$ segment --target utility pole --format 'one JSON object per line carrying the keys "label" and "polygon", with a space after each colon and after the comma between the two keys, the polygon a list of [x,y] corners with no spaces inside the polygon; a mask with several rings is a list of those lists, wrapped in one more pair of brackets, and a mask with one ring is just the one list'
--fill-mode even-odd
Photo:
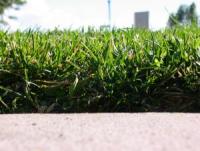
{"label": "utility pole", "polygon": [[111,0],[108,0],[108,19],[109,27],[110,29],[112,25],[110,24],[112,24],[111,13]]}

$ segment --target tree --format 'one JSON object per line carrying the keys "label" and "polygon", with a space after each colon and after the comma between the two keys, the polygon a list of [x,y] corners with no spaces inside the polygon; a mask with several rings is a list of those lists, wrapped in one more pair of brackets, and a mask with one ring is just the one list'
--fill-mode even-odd
{"label": "tree", "polygon": [[[1,15],[0,23],[6,24],[6,23],[3,18],[5,10],[12,7],[13,9],[14,7],[12,6],[15,5],[16,6],[15,9],[18,10],[20,5],[23,5],[25,2],[25,0],[0,0],[0,17]],[[9,18],[13,18],[13,16],[12,16]]]}
{"label": "tree", "polygon": [[181,5],[178,10],[176,14],[177,20],[182,23],[184,23],[186,21],[187,11],[188,7],[185,5]]}
{"label": "tree", "polygon": [[191,24],[196,24],[197,26],[198,22],[198,16],[196,11],[196,7],[195,3],[192,3],[188,9],[187,18],[189,20]]}
{"label": "tree", "polygon": [[178,9],[175,15],[174,13],[170,14],[168,21],[168,26],[171,27],[179,24],[182,25],[198,25],[198,18],[196,10],[196,6],[195,3],[192,3],[192,4],[188,6],[186,5],[181,5]]}

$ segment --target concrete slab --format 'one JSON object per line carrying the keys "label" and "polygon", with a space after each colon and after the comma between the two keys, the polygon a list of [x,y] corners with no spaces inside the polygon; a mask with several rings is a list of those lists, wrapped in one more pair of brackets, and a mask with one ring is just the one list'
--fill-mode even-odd
{"label": "concrete slab", "polygon": [[40,114],[14,115],[0,115],[0,151],[200,151],[200,114],[176,114],[164,113],[145,113],[143,114],[60,114],[56,115]]}

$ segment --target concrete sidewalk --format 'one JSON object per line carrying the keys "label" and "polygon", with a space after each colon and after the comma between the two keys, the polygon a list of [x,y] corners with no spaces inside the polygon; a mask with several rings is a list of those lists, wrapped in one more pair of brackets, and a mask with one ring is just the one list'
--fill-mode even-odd
{"label": "concrete sidewalk", "polygon": [[0,151],[200,151],[200,114],[184,114],[152,113],[146,114],[72,114],[48,115],[42,114],[14,115],[0,115]]}

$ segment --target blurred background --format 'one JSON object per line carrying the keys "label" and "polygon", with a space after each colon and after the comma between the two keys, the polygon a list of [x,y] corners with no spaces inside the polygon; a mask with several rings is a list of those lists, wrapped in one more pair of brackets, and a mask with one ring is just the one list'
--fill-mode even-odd
{"label": "blurred background", "polygon": [[[147,12],[147,16],[143,19],[147,20],[148,26],[147,28],[154,30],[158,30],[164,28],[168,26],[173,26],[177,20],[183,23],[188,23],[188,17],[190,23],[194,21],[199,23],[198,14],[200,14],[200,0],[26,0],[26,2],[22,0],[0,0],[0,4],[1,22],[0,27],[3,29],[15,30],[19,29],[23,30],[29,28],[49,29],[60,28],[64,28],[77,29],[83,27],[87,28],[88,26],[92,26],[97,28],[101,27],[105,27],[109,26],[121,28],[128,28],[136,26],[136,21],[140,20],[141,15],[137,16],[137,12]],[[138,16],[139,18],[136,20]]]}

